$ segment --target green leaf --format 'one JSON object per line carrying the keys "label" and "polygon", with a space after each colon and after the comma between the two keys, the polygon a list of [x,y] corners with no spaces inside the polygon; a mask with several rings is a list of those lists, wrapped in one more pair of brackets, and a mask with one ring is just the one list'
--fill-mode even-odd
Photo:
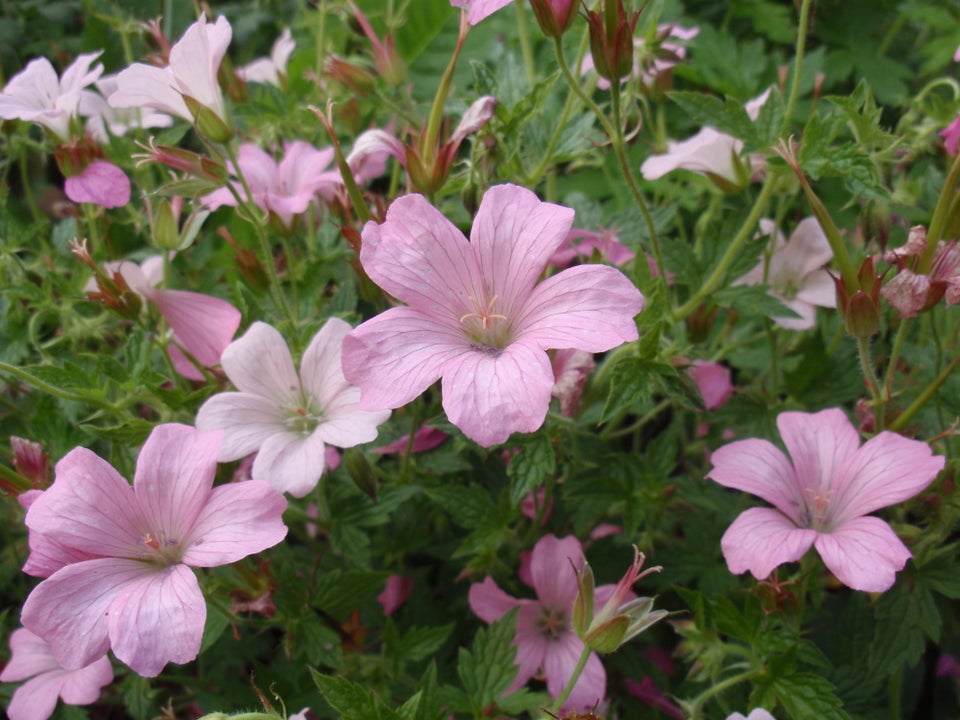
{"label": "green leaf", "polygon": [[458,655],[458,673],[466,692],[478,706],[485,707],[495,702],[503,694],[513,681],[517,673],[515,661],[516,649],[513,643],[515,632],[517,609],[515,608],[488,627],[479,629],[469,650],[461,648]]}
{"label": "green leaf", "polygon": [[200,653],[202,653],[215,643],[229,625],[232,619],[230,615],[220,610],[219,606],[208,602],[206,605],[207,609],[207,616],[204,628]]}
{"label": "green leaf", "polygon": [[842,703],[834,692],[834,686],[822,676],[813,673],[800,672],[777,678],[771,684],[770,689],[794,720],[809,720],[813,718],[820,720],[849,720],[849,716],[842,708]]}
{"label": "green leaf", "polygon": [[876,626],[874,637],[868,649],[868,666],[872,677],[887,676],[903,665],[915,665],[923,655],[927,638],[938,642],[941,619],[931,592],[924,585],[901,578],[900,582],[878,600],[875,608]]}
{"label": "green leaf", "polygon": [[398,641],[393,647],[388,647],[388,651],[395,660],[402,661],[416,662],[432,656],[443,644],[453,630],[455,624],[451,623],[443,626],[418,628],[414,627],[410,628]]}
{"label": "green leaf", "polygon": [[608,396],[601,414],[601,422],[606,421],[620,411],[650,397],[653,389],[654,375],[673,369],[669,365],[637,357],[624,357],[616,360],[610,372],[610,384]]}
{"label": "green leaf", "polygon": [[717,97],[701,93],[685,91],[676,91],[669,93],[669,98],[681,106],[690,117],[703,125],[709,125],[743,140],[753,141],[756,133],[754,126],[741,102],[732,98],[727,98],[725,103]]}
{"label": "green leaf", "polygon": [[382,571],[344,571],[334,569],[323,574],[318,582],[311,601],[312,605],[337,618],[342,618],[381,591],[385,580],[390,573]]}
{"label": "green leaf", "polygon": [[718,306],[733,309],[740,315],[744,317],[774,317],[795,318],[799,315],[767,292],[767,287],[763,285],[740,285],[722,289],[714,294],[713,299]]}
{"label": "green leaf", "polygon": [[554,448],[550,438],[544,434],[537,434],[523,441],[519,453],[512,458],[507,468],[507,473],[511,480],[510,496],[512,505],[517,507],[527,494],[535,490],[543,484],[549,476],[555,472],[556,465]]}
{"label": "green leaf", "polygon": [[81,423],[79,427],[93,436],[97,438],[120,444],[133,446],[142,444],[155,425],[148,421],[137,418],[131,418],[122,424],[113,426],[100,426],[90,423]]}
{"label": "green leaf", "polygon": [[124,680],[121,686],[124,706],[128,716],[133,720],[149,720],[154,717],[159,709],[154,700],[159,691],[151,687],[149,679],[130,673]]}
{"label": "green leaf", "polygon": [[310,667],[313,680],[328,703],[341,714],[341,720],[406,720],[403,716],[389,708],[370,691],[360,685],[342,677],[336,677],[322,674]]}

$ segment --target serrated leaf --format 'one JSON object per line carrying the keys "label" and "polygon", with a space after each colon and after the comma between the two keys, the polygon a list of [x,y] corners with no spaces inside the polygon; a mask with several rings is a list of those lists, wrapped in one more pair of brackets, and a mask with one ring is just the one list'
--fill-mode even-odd
{"label": "serrated leaf", "polygon": [[669,98],[681,106],[690,117],[703,125],[710,125],[721,131],[748,142],[755,144],[755,129],[743,105],[740,101],[729,98],[725,102],[714,96],[701,93],[685,91],[676,91],[669,93]]}
{"label": "serrated leaf", "polygon": [[231,622],[231,616],[221,611],[217,605],[208,602],[206,606],[207,608],[207,616],[203,632],[202,641],[200,652],[201,654],[216,642]]}
{"label": "serrated leaf", "polygon": [[939,640],[939,631],[941,619],[932,595],[922,584],[901,582],[877,601],[875,613],[877,623],[873,640],[868,649],[868,666],[872,677],[886,676],[903,665],[914,666],[923,655],[927,637],[935,641]]}
{"label": "serrated leaf", "polygon": [[416,662],[431,656],[441,647],[453,630],[455,624],[451,623],[443,626],[418,628],[414,626],[403,635],[395,649],[397,658],[405,661]]}
{"label": "serrated leaf", "polygon": [[800,672],[775,679],[769,688],[794,720],[809,720],[813,718],[820,720],[850,720],[849,715],[843,710],[841,701],[834,692],[834,686],[822,676],[812,673]]}
{"label": "serrated leaf", "polygon": [[513,457],[507,467],[507,473],[511,480],[510,497],[512,506],[518,506],[526,495],[542,485],[550,475],[554,473],[556,468],[555,451],[550,438],[543,434],[538,434],[524,441],[518,454]]}
{"label": "serrated leaf", "polygon": [[382,571],[361,571],[357,570],[345,571],[334,569],[322,575],[318,582],[311,601],[312,605],[337,618],[341,618],[351,611],[356,609],[383,589],[383,584],[389,573]]}
{"label": "serrated leaf", "polygon": [[771,317],[796,318],[800,316],[780,300],[767,292],[766,286],[760,285],[741,285],[724,288],[713,295],[713,300],[718,306],[733,309],[740,315],[746,317]]}
{"label": "serrated leaf", "polygon": [[368,690],[362,686],[342,677],[336,677],[322,674],[310,667],[311,675],[315,683],[327,702],[342,715],[341,720],[405,720],[403,716],[388,707]]}
{"label": "serrated leaf", "polygon": [[627,408],[635,403],[648,398],[652,393],[656,362],[637,357],[625,357],[616,360],[610,372],[610,386],[607,399],[601,414],[601,422],[606,421],[618,412]]}
{"label": "serrated leaf", "polygon": [[134,446],[142,444],[153,429],[155,424],[138,418],[131,418],[122,424],[113,426],[99,426],[92,423],[81,423],[79,427],[86,432],[97,438],[120,444]]}
{"label": "serrated leaf", "polygon": [[513,643],[516,625],[517,609],[515,608],[487,628],[481,628],[477,633],[469,650],[461,647],[458,656],[458,674],[467,693],[478,706],[484,707],[493,703],[506,691],[517,675],[517,667],[515,663],[516,649]]}
{"label": "serrated leaf", "polygon": [[124,680],[122,686],[124,707],[131,720],[150,720],[156,713],[158,709],[154,699],[159,690],[151,688],[149,680],[131,673]]}

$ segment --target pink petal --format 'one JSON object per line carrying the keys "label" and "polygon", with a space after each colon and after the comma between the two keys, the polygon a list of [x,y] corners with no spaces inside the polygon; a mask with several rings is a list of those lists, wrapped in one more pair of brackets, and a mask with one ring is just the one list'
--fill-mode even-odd
{"label": "pink petal", "polygon": [[467,19],[470,25],[475,25],[493,13],[510,4],[511,0],[450,0],[453,7],[464,8],[467,12]]}
{"label": "pink petal", "polygon": [[230,343],[240,323],[241,313],[227,301],[211,296],[187,291],[160,289],[143,290],[144,296],[154,303],[175,334],[177,341],[205,367],[219,364],[221,355]]}
{"label": "pink petal", "polygon": [[359,409],[360,389],[350,386],[333,402],[325,408],[324,420],[315,431],[323,442],[342,448],[348,448],[375,440],[378,434],[378,426],[387,421],[391,414],[389,410],[380,410],[372,411]]}
{"label": "pink petal", "polygon": [[68,198],[77,203],[91,203],[107,208],[115,208],[127,205],[130,200],[131,190],[130,181],[124,172],[117,166],[105,161],[99,160],[90,164],[81,175],[71,177],[66,179],[64,189]]}
{"label": "pink petal", "polygon": [[493,579],[488,576],[480,583],[472,584],[468,593],[468,600],[471,610],[479,617],[486,622],[491,623],[496,621],[514,607],[518,605],[519,601],[503,592]]}
{"label": "pink petal", "polygon": [[385,222],[379,225],[369,221],[362,231],[361,261],[370,278],[394,297],[437,318],[439,323],[445,321],[452,327],[460,328],[460,317],[475,311],[475,300],[486,298],[486,286],[474,249],[457,228],[421,195],[413,194],[397,198],[389,208]]}
{"label": "pink petal", "polygon": [[572,607],[578,589],[574,567],[581,568],[583,564],[583,555],[581,543],[573,536],[558,538],[553,535],[546,535],[535,544],[531,559],[531,572],[534,588],[540,601],[545,607],[567,614]]}
{"label": "pink petal", "polygon": [[392,156],[403,165],[406,166],[406,150],[403,144],[391,134],[383,130],[377,129],[371,129],[360,134],[354,142],[353,148],[346,158],[347,162],[353,173],[359,179],[367,179],[377,177],[382,174],[385,167],[386,158]]}
{"label": "pink petal", "polygon": [[156,677],[168,662],[182,664],[195,659],[199,652],[206,615],[206,605],[195,575],[186,565],[179,564],[160,570],[150,571],[149,566],[137,579],[126,584],[111,603],[108,622],[112,650],[117,657],[142,677]]}
{"label": "pink petal", "polygon": [[300,377],[305,393],[310,397],[317,399],[322,407],[326,408],[342,393],[351,387],[343,374],[341,364],[341,348],[345,337],[351,332],[352,328],[350,324],[338,318],[329,318],[313,338],[303,356],[301,363]]}
{"label": "pink petal", "polygon": [[543,349],[574,348],[593,353],[606,351],[623,343],[637,340],[638,334],[633,317],[642,310],[644,301],[641,293],[620,271],[610,267],[597,265],[583,265],[561,271],[534,288],[517,322],[517,335],[527,342],[534,342]]}
{"label": "pink petal", "polygon": [[316,486],[325,466],[325,446],[317,431],[307,436],[297,432],[286,431],[278,433],[267,439],[261,447],[254,462],[252,475],[255,480],[264,480],[281,492],[288,492],[295,497],[303,497]]}
{"label": "pink petal", "polygon": [[801,278],[822,267],[832,259],[833,251],[817,219],[813,217],[808,217],[800,220],[785,247],[775,253],[771,261],[770,274],[777,275],[781,265],[789,272],[797,277]]}
{"label": "pink petal", "polygon": [[212,492],[184,541],[184,551],[182,562],[195,567],[213,567],[228,564],[273,546],[283,540],[287,532],[281,516],[288,505],[282,495],[265,482],[251,480],[242,482],[217,486]]}
{"label": "pink petal", "polygon": [[[436,428],[425,426],[419,429],[416,433],[411,451],[415,453],[428,451],[437,447],[449,438],[448,434]],[[406,452],[409,445],[409,435],[404,435],[392,443],[369,449],[370,454],[393,454]]]}
{"label": "pink petal", "polygon": [[798,331],[806,330],[812,328],[816,322],[816,310],[814,306],[809,303],[800,301],[796,298],[792,299],[787,299],[779,295],[773,290],[769,290],[768,295],[775,297],[788,308],[797,314],[797,317],[778,316],[770,318],[778,325],[786,329]]}
{"label": "pink petal", "polygon": [[756,579],[765,579],[775,568],[784,563],[797,561],[807,552],[818,536],[816,531],[796,527],[787,517],[770,508],[749,508],[737,517],[721,538],[721,548],[731,574],[740,574],[748,570]]}
{"label": "pink petal", "polygon": [[442,388],[442,405],[450,421],[468,437],[485,448],[503,442],[514,432],[534,432],[542,426],[549,408],[553,379],[549,359],[544,351],[517,341],[495,356],[479,350],[465,353],[447,362],[443,369]]}
{"label": "pink petal", "polygon": [[800,520],[800,511],[805,502],[804,489],[798,481],[795,471],[785,455],[769,441],[758,439],[748,439],[731,443],[721,447],[712,453],[711,460],[714,466],[706,476],[724,486],[750,493],[774,505],[798,524]]}
{"label": "pink petal", "polygon": [[902,318],[911,318],[916,316],[926,303],[930,288],[930,279],[928,275],[917,274],[908,269],[902,269],[889,281],[881,288],[881,293],[886,300],[896,308]]}
{"label": "pink petal", "polygon": [[837,303],[836,294],[836,284],[833,278],[827,270],[816,270],[805,277],[796,295],[796,299],[820,307],[835,308]]}
{"label": "pink petal", "polygon": [[19,628],[11,633],[9,642],[11,653],[11,657],[0,673],[0,682],[18,682],[39,674],[63,669],[53,656],[47,643],[41,638],[25,628]]}
{"label": "pink petal", "polygon": [[[571,630],[552,641],[549,645],[543,661],[543,667],[547,680],[547,690],[553,696],[557,698],[571,678],[583,648],[583,644]],[[606,674],[597,653],[591,653],[581,675],[565,703],[563,708],[584,711],[592,711],[605,697]]]}
{"label": "pink petal", "polygon": [[506,694],[512,693],[525,685],[531,677],[542,674],[545,659],[552,645],[552,639],[546,634],[542,632],[539,626],[543,615],[543,608],[539,603],[528,600],[521,600],[519,604],[519,610],[516,623],[516,632],[514,643],[516,650],[515,662],[518,668],[517,676],[507,690]]}
{"label": "pink petal", "polygon": [[735,183],[737,179],[733,158],[738,155],[744,144],[739,140],[708,126],[701,129],[696,135],[682,142],[667,142],[668,153],[650,156],[641,166],[641,173],[646,180],[655,180],[676,169],[684,169],[703,174],[711,173]]}
{"label": "pink petal", "polygon": [[101,694],[101,689],[113,681],[113,667],[108,657],[104,656],[85,667],[79,670],[66,672],[61,684],[60,695],[64,702],[71,705],[85,705],[90,704],[98,700]]}
{"label": "pink petal", "polygon": [[693,362],[688,372],[697,385],[703,398],[707,410],[715,409],[723,405],[729,398],[734,390],[729,369],[718,363],[698,360]]}
{"label": "pink petal", "polygon": [[818,535],[815,546],[828,569],[843,583],[852,589],[870,592],[882,592],[894,585],[896,572],[903,568],[911,554],[887,523],[875,517],[859,517],[850,520],[832,532]]}
{"label": "pink petal", "polygon": [[210,109],[222,119],[227,118],[223,96],[217,78],[219,67],[232,38],[232,29],[225,16],[219,16],[213,24],[207,23],[204,14],[197,21],[188,27],[181,38],[171,49],[169,59],[169,67],[176,79],[176,87],[184,95],[192,98]]}
{"label": "pink petal", "polygon": [[493,118],[498,100],[492,96],[482,96],[472,103],[463,116],[451,135],[449,143],[455,148],[469,135],[479,131]]}
{"label": "pink petal", "polygon": [[815,413],[791,412],[781,413],[777,419],[777,426],[792,460],[797,480],[806,500],[812,500],[812,496],[823,490],[829,491],[835,485],[838,471],[849,457],[858,451],[859,435],[842,410],[834,408]]}
{"label": "pink petal", "polygon": [[223,352],[220,361],[231,382],[243,393],[257,395],[279,407],[286,406],[295,407],[299,401],[301,390],[300,378],[296,371],[286,342],[277,330],[266,323],[258,321],[252,324],[243,336],[230,344]]}
{"label": "pink petal", "polygon": [[247,393],[226,392],[215,395],[207,400],[199,409],[196,419],[196,427],[204,432],[219,429],[223,430],[223,441],[217,458],[222,462],[238,460],[258,450],[269,437],[285,430],[284,422],[286,415],[274,400]]}
{"label": "pink petal", "polygon": [[15,690],[9,704],[6,709],[9,720],[46,720],[54,713],[64,677],[58,673],[46,673],[31,679]]}
{"label": "pink petal", "polygon": [[385,616],[390,616],[405,603],[413,589],[414,581],[413,577],[406,577],[394,574],[389,576],[386,581],[385,589],[377,596],[377,600],[381,604]]}
{"label": "pink petal", "polygon": [[126,586],[155,571],[153,567],[137,560],[118,558],[99,558],[66,566],[39,584],[26,599],[20,616],[24,626],[48,642],[55,657],[64,668],[77,669],[86,666],[105,654],[110,647],[108,623],[112,602]]}
{"label": "pink petal", "polygon": [[182,96],[175,88],[175,79],[172,71],[169,67],[159,68],[140,63],[134,63],[116,76],[117,90],[107,99],[110,106],[117,108],[154,108],[187,120],[193,123],[193,117],[183,100]]}
{"label": "pink petal", "polygon": [[134,490],[148,524],[146,529],[164,535],[168,541],[178,543],[183,542],[199,515],[203,512],[211,493],[217,466],[217,459],[222,439],[221,431],[203,433],[190,426],[175,424],[163,424],[155,427],[144,444],[138,457],[134,479]]}
{"label": "pink petal", "polygon": [[944,467],[946,458],[934,454],[928,444],[890,432],[883,432],[868,441],[837,470],[833,485],[834,494],[830,499],[831,513],[834,523],[845,524],[848,520],[909,499],[927,487]]}
{"label": "pink petal", "polygon": [[108,463],[86,448],[74,448],[55,466],[56,479],[53,485],[34,502],[24,519],[32,534],[38,533],[69,551],[101,557],[107,554],[122,557],[137,557],[137,541],[147,529],[145,516],[131,486]]}
{"label": "pink petal", "polygon": [[439,379],[445,365],[454,358],[469,352],[469,344],[461,334],[412,308],[396,306],[365,322],[351,332],[344,340],[342,348],[342,369],[348,381],[361,388],[361,408],[370,410],[399,407],[413,400]]}
{"label": "pink petal", "polygon": [[[491,187],[484,195],[472,226],[470,243],[478,260],[484,291],[474,293],[475,298],[488,298],[491,294],[497,297],[497,306],[509,318],[513,318],[523,305],[554,252],[562,245],[572,227],[574,211],[562,206],[541,202],[533,192],[516,185],[505,184]],[[574,344],[562,345],[590,350]]]}

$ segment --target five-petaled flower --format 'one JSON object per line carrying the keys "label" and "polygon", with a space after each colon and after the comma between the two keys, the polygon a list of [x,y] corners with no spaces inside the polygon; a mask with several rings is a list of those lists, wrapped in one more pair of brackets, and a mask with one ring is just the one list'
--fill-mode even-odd
{"label": "five-petaled flower", "polygon": [[347,382],[341,369],[340,355],[342,341],[351,328],[344,320],[331,317],[315,336],[304,354],[298,375],[286,343],[278,331],[266,323],[255,322],[242,338],[234,342],[224,351],[221,362],[227,375],[240,392],[222,393],[211,398],[200,408],[196,423],[201,430],[224,429],[225,437],[219,455],[220,461],[232,461],[257,452],[252,469],[253,478],[268,481],[277,489],[301,498],[315,487],[324,469],[326,444],[346,448],[374,440],[377,435],[377,427],[389,418],[389,410],[369,411],[358,409],[360,390]]}
{"label": "five-petaled flower", "polygon": [[942,456],[933,456],[928,444],[884,431],[860,446],[858,432],[840,409],[828,409],[817,413],[785,412],[778,415],[777,424],[790,458],[768,441],[760,439],[739,440],[717,449],[711,457],[714,467],[707,476],[722,485],[749,492],[773,504],[776,508],[750,508],[739,515],[721,538],[721,547],[731,572],[738,574],[748,570],[758,579],[766,578],[778,565],[799,560],[813,545],[830,571],[844,584],[857,590],[880,592],[890,588],[911,554],[886,522],[868,513],[908,499],[929,485],[946,463]]}
{"label": "five-petaled flower", "polygon": [[281,516],[286,507],[284,497],[265,482],[252,481],[212,487],[223,433],[203,433],[182,424],[158,425],[148,437],[138,457],[133,487],[108,463],[86,448],[76,447],[57,464],[55,483],[30,505],[26,518],[32,551],[41,547],[47,554],[45,570],[51,574],[35,588],[24,603],[21,619],[25,627],[48,643],[57,662],[66,669],[82,669],[110,650],[142,677],[157,676],[168,662],[187,663],[199,654],[207,607],[192,567],[213,567],[232,563],[279,543],[287,533]]}
{"label": "five-petaled flower", "polygon": [[541,426],[548,411],[554,376],[546,350],[566,347],[599,353],[638,338],[634,317],[643,307],[643,296],[621,272],[608,266],[582,265],[559,272],[537,285],[537,281],[556,249],[563,243],[572,224],[573,210],[540,201],[531,191],[512,185],[500,185],[487,190],[476,216],[469,241],[421,195],[407,195],[394,201],[383,224],[368,222],[364,229],[360,260],[371,279],[407,306],[395,307],[360,325],[343,342],[343,368],[348,380],[361,388],[361,409],[396,408],[408,403],[442,377],[442,405],[449,419],[470,438],[486,447],[505,441],[512,432],[533,432]]}
{"label": "five-petaled flower", "polygon": [[[519,608],[514,641],[518,674],[507,693],[517,690],[533,677],[545,677],[549,694],[557,698],[572,676],[584,646],[572,627],[573,607],[578,591],[577,577],[574,568],[583,568],[583,557],[581,543],[573,536],[560,538],[548,534],[537,542],[530,556],[528,568],[521,568],[520,576],[536,591],[537,599],[517,599],[507,595],[490,576],[471,586],[468,599],[473,612],[486,622],[494,622],[515,607]],[[597,653],[591,652],[581,675],[565,703],[564,708],[586,710],[594,708],[604,698],[606,685],[605,671]],[[596,587],[594,601],[598,605],[605,604],[617,588],[611,584]]]}

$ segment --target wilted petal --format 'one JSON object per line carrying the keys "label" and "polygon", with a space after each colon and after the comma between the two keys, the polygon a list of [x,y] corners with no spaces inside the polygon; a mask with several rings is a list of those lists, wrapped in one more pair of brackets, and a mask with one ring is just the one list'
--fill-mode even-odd
{"label": "wilted petal", "polygon": [[818,535],[815,546],[828,569],[843,583],[852,589],[870,592],[882,592],[894,585],[896,572],[903,568],[911,554],[887,523],[875,517],[859,517],[850,520],[831,532]]}
{"label": "wilted petal", "polygon": [[230,343],[240,323],[241,314],[233,305],[222,299],[194,292],[152,288],[141,293],[154,303],[175,334],[177,341],[204,366],[213,366],[220,362],[221,355]]}
{"label": "wilted petal", "polygon": [[733,137],[708,126],[703,128],[695,135],[687,140],[680,142],[667,141],[667,153],[649,156],[640,167],[643,177],[648,180],[655,180],[676,169],[685,169],[702,174],[713,174],[732,182],[737,181],[734,159],[743,147],[743,142]]}
{"label": "wilted petal", "polygon": [[[449,438],[448,434],[436,428],[424,426],[415,433],[411,452],[415,453],[428,451],[437,447]],[[408,435],[403,435],[395,441],[386,445],[369,449],[370,454],[393,454],[406,452],[410,444]]]}
{"label": "wilted petal", "polygon": [[129,180],[124,172],[118,167],[109,162],[99,160],[90,164],[81,175],[70,177],[65,180],[64,189],[68,198],[77,203],[91,203],[107,208],[115,208],[124,206],[130,202],[131,187]]}
{"label": "wilted petal", "polygon": [[880,292],[888,302],[896,308],[902,318],[913,318],[925,306],[930,289],[930,279],[928,275],[918,274],[906,268],[900,270],[894,278],[883,285]]}
{"label": "wilted petal", "polygon": [[492,96],[483,96],[473,102],[464,114],[451,136],[449,143],[456,148],[467,136],[480,130],[493,118],[498,100]]}
{"label": "wilted petal", "polygon": [[736,575],[749,570],[756,579],[765,579],[777,567],[784,563],[797,561],[807,552],[819,535],[815,530],[799,528],[781,513],[769,508],[750,508],[737,517],[721,538],[721,548],[729,569]]}

